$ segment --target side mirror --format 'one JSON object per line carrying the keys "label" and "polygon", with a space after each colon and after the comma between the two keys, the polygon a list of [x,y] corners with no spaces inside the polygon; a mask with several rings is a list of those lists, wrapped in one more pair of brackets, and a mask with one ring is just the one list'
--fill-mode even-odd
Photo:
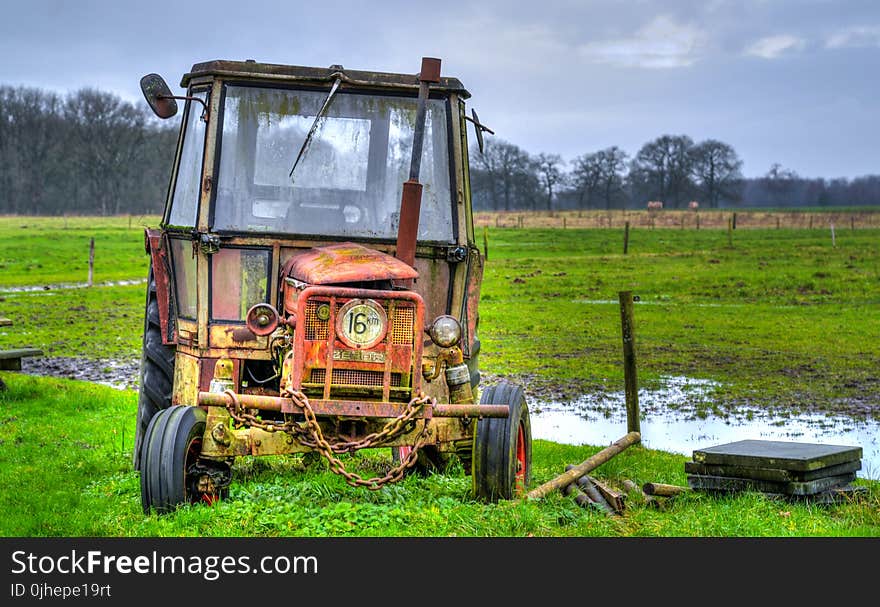
{"label": "side mirror", "polygon": [[177,113],[178,107],[174,97],[171,92],[167,84],[161,76],[154,73],[150,73],[141,78],[140,83],[141,89],[149,106],[158,117],[165,119],[172,117]]}
{"label": "side mirror", "polygon": [[472,107],[472,117],[465,116],[465,119],[473,123],[475,128],[478,146],[480,153],[484,153],[484,148],[483,131],[494,134],[492,130],[480,123],[476,111]]}

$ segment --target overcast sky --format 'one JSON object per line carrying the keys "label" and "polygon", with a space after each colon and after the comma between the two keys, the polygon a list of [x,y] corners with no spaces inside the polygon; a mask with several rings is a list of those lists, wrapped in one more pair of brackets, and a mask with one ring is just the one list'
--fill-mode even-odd
{"label": "overcast sky", "polygon": [[745,176],[760,176],[776,161],[806,177],[853,177],[880,171],[880,2],[851,0],[557,1],[553,0],[511,1],[317,1],[217,0],[159,2],[44,0],[0,1],[0,84],[32,86],[64,92],[86,86],[112,91],[140,104],[139,77],[151,71],[163,74],[176,92],[182,75],[196,62],[214,59],[243,59],[321,67],[337,63],[349,68],[417,73],[422,55],[442,58],[442,74],[460,78],[473,96],[469,103],[499,136],[533,153],[559,153],[566,160],[616,144],[632,155],[646,142],[664,134],[687,134],[696,141],[712,138],[732,144],[743,160]]}

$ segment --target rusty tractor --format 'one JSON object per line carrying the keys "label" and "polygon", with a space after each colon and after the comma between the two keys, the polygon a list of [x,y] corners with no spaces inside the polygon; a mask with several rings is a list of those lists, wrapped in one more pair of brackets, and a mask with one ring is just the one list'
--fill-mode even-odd
{"label": "rusty tractor", "polygon": [[[346,70],[341,65],[319,68],[219,60],[195,64],[180,82],[187,94],[174,96],[161,76],[152,73],[140,79],[145,98],[158,117],[169,118],[183,105],[180,133],[161,228],[145,230],[145,248],[150,257],[134,465],[140,472],[143,511],[167,512],[184,503],[212,503],[228,494],[236,457],[317,453],[350,484],[375,490],[413,471],[445,470],[456,458],[472,476],[474,497],[488,501],[513,498],[524,491],[530,478],[531,440],[529,413],[522,388],[507,381],[479,390],[478,307],[483,261],[475,241],[471,205],[466,125],[472,122],[481,152],[485,127],[464,109],[469,94],[458,79],[440,76],[440,59],[424,58],[418,75]],[[353,460],[345,455],[366,448],[390,448],[392,456],[380,476],[366,478],[346,468]]]}

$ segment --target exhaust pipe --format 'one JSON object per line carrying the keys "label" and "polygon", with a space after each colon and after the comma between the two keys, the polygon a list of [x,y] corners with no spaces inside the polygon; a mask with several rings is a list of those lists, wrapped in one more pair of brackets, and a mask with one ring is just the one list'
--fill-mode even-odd
{"label": "exhaust pipe", "polygon": [[417,240],[422,192],[422,185],[419,181],[420,166],[422,154],[426,117],[426,109],[430,83],[440,83],[440,59],[423,57],[419,76],[420,84],[409,178],[403,185],[395,257],[413,267],[415,263],[415,253]]}

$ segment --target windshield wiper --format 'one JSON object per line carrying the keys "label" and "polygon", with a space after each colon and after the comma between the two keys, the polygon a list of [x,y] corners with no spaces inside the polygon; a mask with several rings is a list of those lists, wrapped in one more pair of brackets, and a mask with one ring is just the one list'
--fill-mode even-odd
{"label": "windshield wiper", "polygon": [[289,178],[292,178],[294,171],[305,152],[311,141],[313,136],[317,129],[319,122],[326,112],[337,91],[342,79],[341,76],[337,76],[332,86],[330,91],[321,108],[317,114],[313,123],[307,134],[289,174]]}

